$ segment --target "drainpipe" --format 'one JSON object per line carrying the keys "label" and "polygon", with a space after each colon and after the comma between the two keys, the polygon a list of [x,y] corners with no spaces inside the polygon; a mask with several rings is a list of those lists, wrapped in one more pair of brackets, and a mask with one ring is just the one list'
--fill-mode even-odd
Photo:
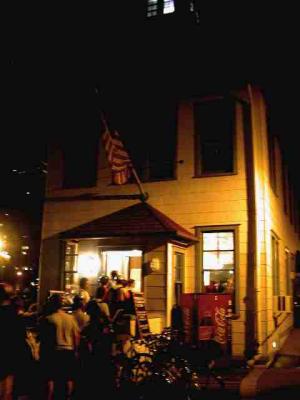
{"label": "drainpipe", "polygon": [[246,305],[245,326],[245,357],[249,359],[253,358],[257,353],[258,347],[257,334],[258,330],[257,323],[257,222],[256,217],[257,211],[255,183],[255,160],[253,134],[254,121],[253,106],[253,96],[251,87],[248,83],[247,87],[249,99],[249,104],[244,104],[244,110],[243,114],[244,120],[244,135],[245,157],[246,179],[247,201],[248,224],[247,251],[247,278],[246,297],[243,299]]}

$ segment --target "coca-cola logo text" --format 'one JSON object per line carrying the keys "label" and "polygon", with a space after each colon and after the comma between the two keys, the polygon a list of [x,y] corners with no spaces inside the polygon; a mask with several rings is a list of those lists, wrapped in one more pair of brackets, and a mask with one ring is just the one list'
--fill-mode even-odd
{"label": "coca-cola logo text", "polygon": [[225,320],[226,311],[224,307],[215,307],[215,316],[214,314],[215,320],[216,329],[215,332],[215,339],[218,343],[223,344],[227,343],[226,342],[226,318]]}

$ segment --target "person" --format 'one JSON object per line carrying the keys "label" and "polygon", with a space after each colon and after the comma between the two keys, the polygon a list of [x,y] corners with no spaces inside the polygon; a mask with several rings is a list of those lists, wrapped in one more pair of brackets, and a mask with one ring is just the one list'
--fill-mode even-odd
{"label": "person", "polygon": [[115,286],[112,286],[109,291],[109,301],[110,313],[113,318],[114,316],[118,310],[122,309],[123,303],[125,299],[124,290],[125,281],[120,279],[117,279]]}
{"label": "person", "polygon": [[110,278],[108,283],[109,289],[114,288],[117,286],[117,282],[119,278],[119,275],[117,271],[116,270],[112,270],[110,276]]}
{"label": "person", "polygon": [[80,284],[79,282],[80,288],[79,294],[83,301],[84,307],[90,300],[90,295],[88,291],[89,284],[88,279],[89,278],[84,277],[80,279]]}
{"label": "person", "polygon": [[[104,302],[108,302],[109,300],[109,277],[107,276],[102,276],[100,279],[100,285],[98,289],[101,288],[105,289],[104,290],[104,294],[102,298],[102,299]],[[97,291],[96,293],[96,299],[97,297]]]}
{"label": "person", "polygon": [[102,314],[106,317],[109,322],[110,320],[110,313],[109,308],[107,302],[103,299],[105,299],[106,292],[104,288],[100,286],[97,290],[96,293],[96,298],[95,300],[97,304],[100,309]]}
{"label": "person", "polygon": [[72,306],[72,315],[76,322],[80,331],[86,326],[89,320],[89,317],[85,311],[85,309],[82,298],[78,295],[74,297],[74,298]]}
{"label": "person", "polygon": [[135,310],[133,297],[133,293],[135,285],[135,280],[133,279],[129,279],[127,282],[127,284],[122,284],[124,285],[123,294],[124,300],[123,298],[123,303],[124,313],[133,315],[135,314]]}
{"label": "person", "polygon": [[47,312],[51,313],[44,318],[44,330],[41,331],[41,345],[47,353],[46,361],[48,365],[45,365],[47,373],[48,400],[54,399],[54,385],[59,379],[66,383],[67,389],[67,399],[71,398],[74,390],[74,383],[76,372],[76,354],[79,343],[79,328],[73,317],[62,310],[62,300],[60,294],[55,294],[50,297]]}
{"label": "person", "polygon": [[93,398],[99,387],[99,379],[105,384],[106,389],[105,394],[113,388],[113,366],[111,360],[111,356],[112,338],[108,328],[110,321],[103,307],[99,307],[97,300],[91,300],[87,305],[87,312],[90,318],[89,322],[81,333],[81,340],[85,342],[88,349],[88,353],[83,359],[83,370],[87,374],[84,378],[88,380],[85,386],[87,392],[84,393],[85,397],[83,398]]}
{"label": "person", "polygon": [[1,357],[0,368],[0,400],[12,400],[13,398],[14,382],[19,364],[23,362],[24,355],[26,350],[26,343],[25,339],[26,333],[23,324],[18,316],[15,308],[11,302],[10,286],[1,283],[0,288],[0,352]]}

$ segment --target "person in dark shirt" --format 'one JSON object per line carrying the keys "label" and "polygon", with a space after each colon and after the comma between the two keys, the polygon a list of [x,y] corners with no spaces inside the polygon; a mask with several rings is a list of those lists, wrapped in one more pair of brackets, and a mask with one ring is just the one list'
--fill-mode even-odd
{"label": "person in dark shirt", "polygon": [[13,397],[14,379],[17,371],[17,367],[23,360],[24,354],[26,350],[25,333],[25,329],[20,318],[18,316],[15,308],[11,303],[11,297],[5,285],[1,284],[0,287],[0,351],[1,358],[0,367],[0,398],[6,400],[11,400]]}

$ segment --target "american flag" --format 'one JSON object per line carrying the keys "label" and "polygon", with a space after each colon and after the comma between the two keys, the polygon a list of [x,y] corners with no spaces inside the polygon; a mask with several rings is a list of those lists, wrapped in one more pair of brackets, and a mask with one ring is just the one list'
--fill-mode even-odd
{"label": "american flag", "polygon": [[132,171],[132,163],[130,158],[120,138],[119,133],[115,130],[111,132],[108,127],[106,122],[103,117],[102,120],[105,130],[102,136],[102,138],[106,152],[108,161],[111,167],[112,171],[113,182],[118,185],[125,184],[129,179],[131,175]]}

